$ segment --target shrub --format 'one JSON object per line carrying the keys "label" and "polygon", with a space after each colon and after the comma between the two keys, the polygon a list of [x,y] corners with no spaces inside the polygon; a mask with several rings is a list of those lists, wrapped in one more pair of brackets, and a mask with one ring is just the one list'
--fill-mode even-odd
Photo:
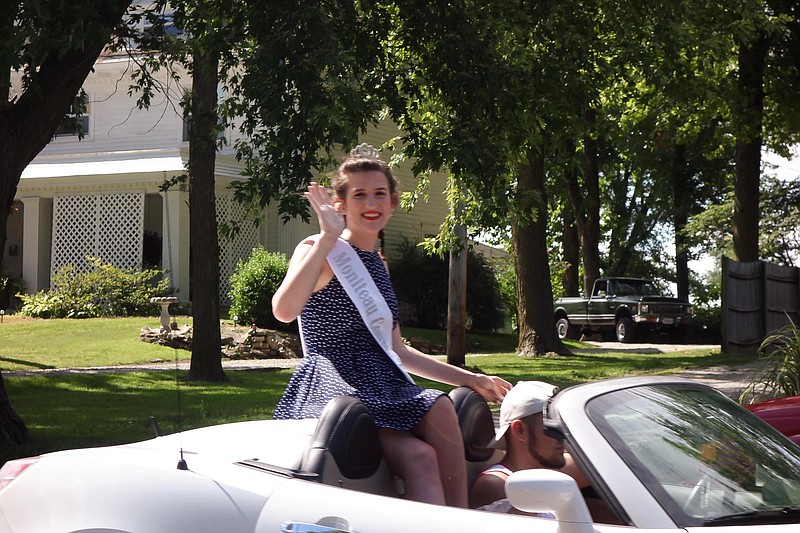
{"label": "shrub", "polygon": [[401,307],[401,321],[403,325],[435,329],[446,328],[448,292],[448,265],[439,255],[429,255],[419,246],[404,238],[397,246],[398,254],[392,258],[389,264],[393,286]]}
{"label": "shrub", "polygon": [[800,395],[800,329],[790,319],[790,323],[768,335],[762,342],[758,350],[758,354],[761,360],[765,361],[764,371],[746,387],[739,399],[740,403],[746,403],[771,398]]}
{"label": "shrub", "polygon": [[231,278],[231,289],[229,293],[231,302],[230,315],[237,317],[237,321],[244,324],[255,324],[259,327],[277,329],[296,329],[296,326],[289,326],[275,319],[272,313],[271,299],[286,274],[288,267],[288,259],[284,253],[268,252],[261,246],[254,248],[249,259],[245,262],[239,261]]}
{"label": "shrub", "polygon": [[[399,257],[389,262],[393,285],[401,305],[403,325],[435,329],[445,329],[447,320],[449,265],[448,261],[438,256],[428,254],[420,247],[405,240],[398,247]],[[468,328],[472,331],[488,331],[502,328],[505,320],[504,308],[497,279],[489,262],[481,255],[469,249],[467,259],[467,318]]]}
{"label": "shrub", "polygon": [[2,269],[0,269],[0,309],[7,309],[17,298],[17,294],[25,289],[24,283],[21,279]]}
{"label": "shrub", "polygon": [[168,280],[159,278],[163,272],[156,269],[122,269],[110,264],[105,264],[99,259],[87,257],[92,269],[81,273],[72,265],[67,265],[58,270],[52,277],[50,290],[21,296],[23,303],[20,313],[28,316],[42,318],[80,318],[101,317],[150,316],[159,314],[160,306],[149,302],[151,297],[166,295],[169,291]]}
{"label": "shrub", "polygon": [[717,304],[702,304],[693,306],[694,314],[691,330],[695,341],[701,341],[705,343],[717,343],[721,341],[721,307]]}
{"label": "shrub", "polygon": [[471,325],[470,330],[475,331],[496,331],[502,329],[505,324],[505,308],[496,274],[486,257],[470,249],[467,258],[467,309],[468,321]]}
{"label": "shrub", "polygon": [[510,321],[511,327],[514,331],[518,331],[518,317],[517,308],[518,302],[516,280],[516,271],[513,257],[498,258],[493,261],[493,268],[495,272],[498,283],[498,287],[500,296],[507,314],[510,315]]}

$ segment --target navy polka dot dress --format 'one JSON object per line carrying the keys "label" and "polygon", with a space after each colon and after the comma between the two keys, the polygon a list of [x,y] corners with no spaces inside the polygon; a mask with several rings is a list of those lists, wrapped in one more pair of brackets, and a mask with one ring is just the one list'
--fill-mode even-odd
{"label": "navy polka dot dress", "polygon": [[[414,427],[443,392],[421,388],[407,381],[370,333],[355,306],[335,276],[329,284],[311,296],[300,314],[306,352],[302,361],[298,364],[274,413],[275,419],[318,418],[329,400],[339,395],[349,395],[359,398],[370,410],[377,426],[406,431]],[[391,309],[396,327],[398,316],[398,303],[382,260],[377,252],[368,252],[353,246]]]}

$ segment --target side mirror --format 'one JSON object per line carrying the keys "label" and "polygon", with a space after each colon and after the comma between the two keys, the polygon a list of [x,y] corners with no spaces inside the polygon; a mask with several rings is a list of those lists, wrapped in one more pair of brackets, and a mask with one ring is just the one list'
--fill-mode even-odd
{"label": "side mirror", "polygon": [[574,479],[564,473],[547,469],[534,469],[515,472],[506,480],[505,490],[511,504],[520,511],[541,513],[546,512],[554,514],[559,523],[559,531],[566,533],[588,533],[594,531],[592,518],[581,493]]}

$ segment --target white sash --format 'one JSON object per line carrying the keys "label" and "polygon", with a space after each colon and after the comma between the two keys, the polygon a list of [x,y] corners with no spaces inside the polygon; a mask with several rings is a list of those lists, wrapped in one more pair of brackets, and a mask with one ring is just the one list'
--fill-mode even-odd
{"label": "white sash", "polygon": [[393,317],[388,305],[365,266],[353,248],[344,240],[339,238],[334,247],[327,256],[327,260],[331,268],[348,295],[354,303],[365,324],[377,342],[410,383],[414,381],[404,368],[399,357],[392,348]]}

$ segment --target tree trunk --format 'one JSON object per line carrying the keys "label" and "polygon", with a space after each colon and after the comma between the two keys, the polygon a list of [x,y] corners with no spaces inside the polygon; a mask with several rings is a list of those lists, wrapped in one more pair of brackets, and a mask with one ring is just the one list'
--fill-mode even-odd
{"label": "tree trunk", "polygon": [[583,116],[589,130],[584,137],[583,192],[576,173],[567,173],[567,186],[569,201],[574,213],[580,239],[584,271],[583,290],[584,296],[589,297],[595,280],[600,277],[600,265],[599,246],[600,230],[599,170],[597,158],[597,142],[592,136],[592,131],[596,118],[596,110],[588,109]]}
{"label": "tree trunk", "polygon": [[222,366],[219,296],[219,245],[216,213],[215,170],[217,119],[216,113],[218,74],[218,55],[213,51],[195,50],[192,89],[189,172],[190,232],[190,259],[192,275],[191,284],[193,320],[192,355],[188,380],[221,381],[226,379]]}
{"label": "tree trunk", "polygon": [[686,145],[679,144],[674,147],[672,177],[673,201],[673,221],[675,237],[677,297],[688,300],[689,294],[688,246],[686,237],[682,233],[688,219],[689,189],[689,181],[686,154]]}
{"label": "tree trunk", "polygon": [[[64,46],[49,51],[37,69],[36,84],[25,89],[19,96],[12,100],[8,99],[8,74],[11,70],[10,57],[0,61],[0,69],[2,73],[0,93],[5,96],[0,101],[0,250],[5,250],[7,237],[7,220],[22,172],[27,166],[50,141],[54,132],[61,122],[70,103],[74,100],[100,53],[111,38],[113,28],[120,21],[130,4],[130,0],[110,0],[97,8],[102,12],[102,27],[87,28],[82,40],[75,40],[75,49]],[[29,437],[24,423],[12,408],[4,386],[0,382],[0,444],[23,442]],[[12,19],[6,16],[0,20],[0,30],[6,33]],[[15,13],[14,9],[3,10],[6,15]],[[0,268],[4,255],[0,252]]]}
{"label": "tree trunk", "polygon": [[0,443],[5,445],[8,444],[22,444],[28,442],[29,438],[28,430],[24,422],[15,411],[12,407],[4,385],[4,380],[0,372],[0,423]]}
{"label": "tree trunk", "polygon": [[584,137],[584,182],[585,192],[584,213],[585,219],[584,230],[581,235],[584,272],[584,296],[589,296],[596,279],[600,277],[600,256],[599,251],[600,229],[600,208],[598,150],[596,139],[593,137],[596,120],[596,111],[589,107],[584,114],[585,121],[589,129]]}
{"label": "tree trunk", "polygon": [[545,186],[544,159],[543,155],[530,153],[526,164],[519,168],[517,196],[519,214],[512,217],[511,224],[517,282],[519,322],[519,336],[518,355],[531,357],[552,352],[564,355],[571,353],[556,335],[552,291],[546,238],[547,234],[548,212]]}
{"label": "tree trunk", "polygon": [[763,80],[768,43],[765,37],[753,42],[740,45],[738,56],[739,76],[737,81],[738,95],[738,104],[735,108],[733,119],[736,137],[735,150],[733,237],[733,257],[735,261],[746,262],[759,260],[759,214],[760,175],[764,97]]}
{"label": "tree trunk", "polygon": [[461,224],[454,229],[457,240],[456,249],[450,250],[449,273],[448,308],[447,325],[447,362],[452,365],[459,366],[465,365],[466,343],[467,256],[466,227]]}
{"label": "tree trunk", "polygon": [[575,221],[573,212],[569,209],[564,209],[562,212],[563,218],[562,243],[564,255],[564,259],[567,265],[563,275],[563,280],[564,296],[579,296],[580,292],[579,270],[580,260],[580,238]]}
{"label": "tree trunk", "polygon": [[[562,208],[562,241],[563,257],[567,265],[562,278],[564,292],[563,296],[580,296],[580,238],[574,210],[568,205]],[[568,185],[578,180],[576,167],[572,162],[576,155],[575,143],[570,139],[567,143],[565,158],[570,162],[565,169],[565,179]]]}

